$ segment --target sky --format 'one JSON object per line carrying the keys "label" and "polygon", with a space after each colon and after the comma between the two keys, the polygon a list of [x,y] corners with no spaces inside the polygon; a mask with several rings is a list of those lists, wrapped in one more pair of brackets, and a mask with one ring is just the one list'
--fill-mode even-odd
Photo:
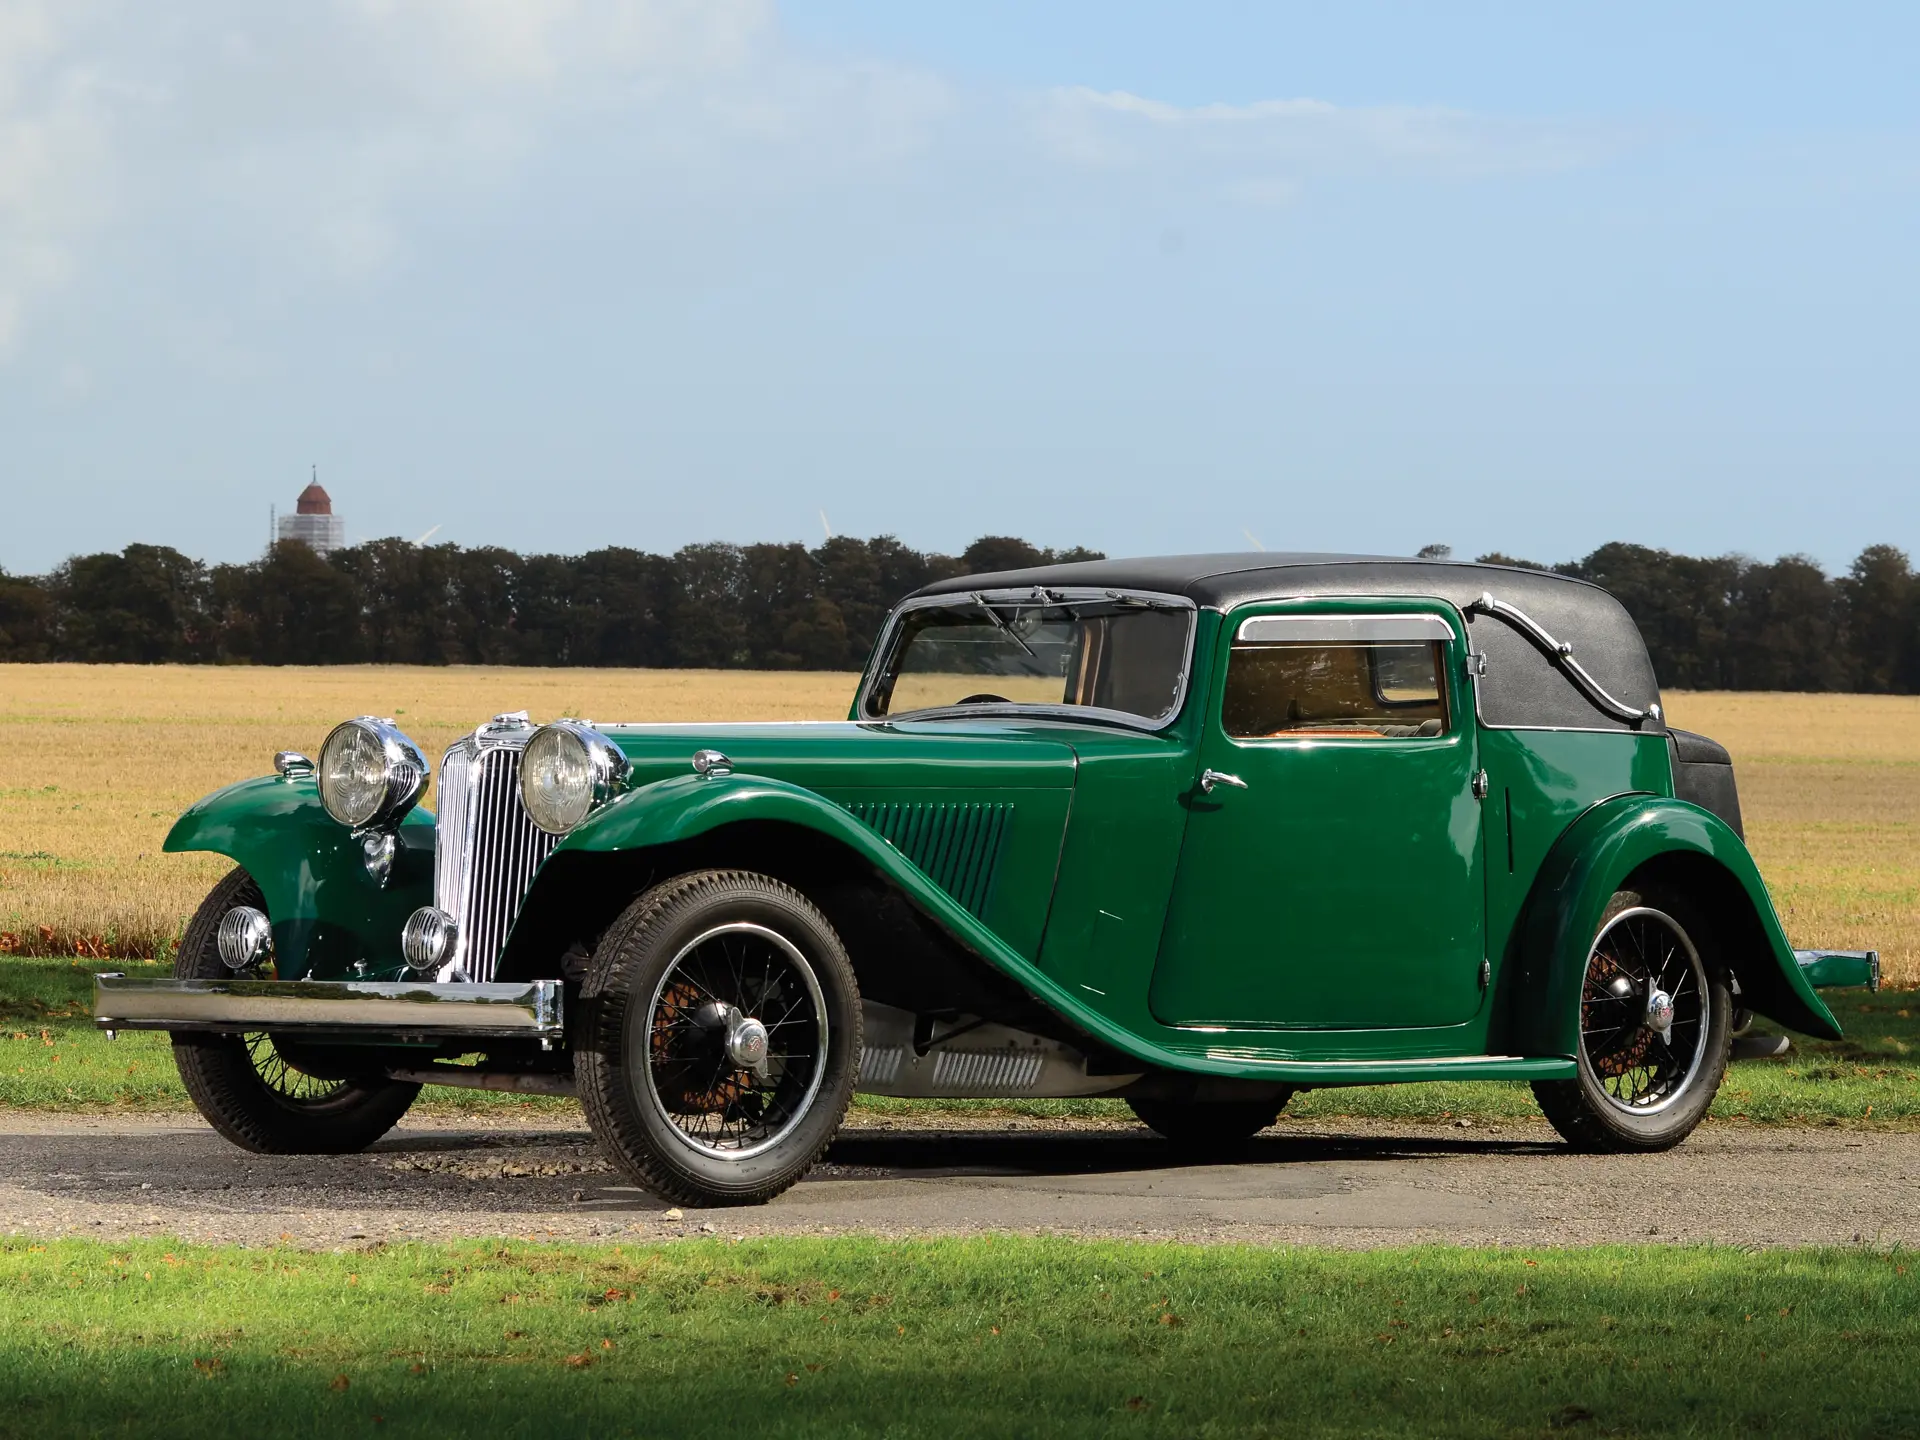
{"label": "sky", "polygon": [[1836,571],[1872,542],[1920,549],[1920,85],[1920,7],[1890,4],[1148,4],[1130,0],[321,0],[265,7],[250,0],[0,0],[0,568],[40,574],[70,555],[152,541],[216,562],[251,559],[316,466],[353,540],[389,535],[548,552],[882,534],[950,553],[986,532],[1129,554],[1269,548],[1407,553],[1430,543],[1558,561],[1619,538],[1694,553],[1807,554]]}

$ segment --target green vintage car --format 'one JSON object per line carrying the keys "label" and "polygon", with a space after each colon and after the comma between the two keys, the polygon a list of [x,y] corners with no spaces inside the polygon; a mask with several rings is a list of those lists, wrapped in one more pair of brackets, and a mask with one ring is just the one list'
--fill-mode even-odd
{"label": "green vintage car", "polygon": [[1841,1034],[1816,986],[1878,983],[1873,953],[1793,950],[1745,846],[1730,759],[1712,740],[1666,727],[1646,647],[1626,611],[1601,589],[1549,573],[1425,560],[1267,553],[1078,563],[941,581],[905,599],[886,622],[845,722],[687,726],[494,717],[448,749],[437,771],[391,720],[349,719],[329,735],[316,764],[297,754],[192,806],[170,832],[168,851],[213,850],[237,862],[188,926],[173,981],[99,977],[99,1025],[169,1030],[186,1089],[218,1131],[257,1152],[353,1152],[387,1132],[427,1083],[575,1096],[617,1167],[662,1198],[704,1205],[762,1202],[791,1186],[823,1152],[857,1091],[907,1097],[1117,1097],[1171,1142],[1219,1150],[1260,1131],[1303,1088],[1454,1078],[1526,1080],[1566,1141],[1587,1150],[1660,1150],[1682,1141],[1709,1107],[1745,1014],[1821,1037]]}

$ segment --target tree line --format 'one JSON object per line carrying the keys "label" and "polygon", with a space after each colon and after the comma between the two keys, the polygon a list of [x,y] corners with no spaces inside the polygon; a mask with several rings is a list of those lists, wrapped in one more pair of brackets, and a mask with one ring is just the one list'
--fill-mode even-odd
{"label": "tree line", "polygon": [[[957,556],[923,552],[886,537],[836,537],[819,546],[702,544],[664,556],[618,546],[567,557],[380,539],[320,557],[299,542],[281,542],[255,562],[210,566],[168,547],[135,544],[121,551],[73,557],[45,577],[0,576],[0,660],[147,663],[347,664],[352,663],[858,669],[891,605],[917,587],[947,576],[1100,556],[1088,549],[1046,550],[1014,537],[984,536]],[[1552,570],[1599,583],[1617,596],[1640,624],[1662,684],[1672,688],[1920,693],[1920,584],[1904,551],[1871,545],[1838,577],[1806,558],[1697,557],[1613,542],[1578,560],[1549,566],[1494,553],[1481,560]]]}

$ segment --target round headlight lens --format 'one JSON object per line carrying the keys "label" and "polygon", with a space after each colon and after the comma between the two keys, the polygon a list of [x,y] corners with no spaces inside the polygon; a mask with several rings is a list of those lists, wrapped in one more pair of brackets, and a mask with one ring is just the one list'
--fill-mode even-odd
{"label": "round headlight lens", "polygon": [[520,780],[523,803],[530,818],[541,830],[562,835],[582,822],[593,806],[595,786],[592,757],[582,737],[558,726],[545,727],[528,742],[522,763]]}
{"label": "round headlight lens", "polygon": [[628,771],[627,758],[608,738],[579,721],[561,720],[539,729],[527,744],[521,761],[520,786],[523,805],[532,823],[550,834],[563,835],[579,825],[597,805],[609,799]]}
{"label": "round headlight lens", "polygon": [[391,821],[406,813],[425,790],[427,770],[423,756],[408,738],[392,726],[367,716],[338,725],[324,742],[318,767],[318,783],[323,806],[338,823],[354,828]]}

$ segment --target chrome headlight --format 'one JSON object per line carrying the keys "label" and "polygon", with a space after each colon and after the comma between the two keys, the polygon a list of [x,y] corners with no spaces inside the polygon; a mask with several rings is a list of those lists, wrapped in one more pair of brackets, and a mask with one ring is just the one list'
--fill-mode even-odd
{"label": "chrome headlight", "polygon": [[523,807],[534,824],[550,834],[563,835],[581,823],[595,808],[609,800],[628,774],[629,761],[612,741],[582,722],[561,719],[539,729],[528,741],[522,759],[519,782]]}
{"label": "chrome headlight", "polygon": [[338,725],[328,736],[320,753],[318,786],[324,807],[337,822],[355,829],[396,823],[423,795],[431,772],[419,747],[388,721],[362,716]]}

